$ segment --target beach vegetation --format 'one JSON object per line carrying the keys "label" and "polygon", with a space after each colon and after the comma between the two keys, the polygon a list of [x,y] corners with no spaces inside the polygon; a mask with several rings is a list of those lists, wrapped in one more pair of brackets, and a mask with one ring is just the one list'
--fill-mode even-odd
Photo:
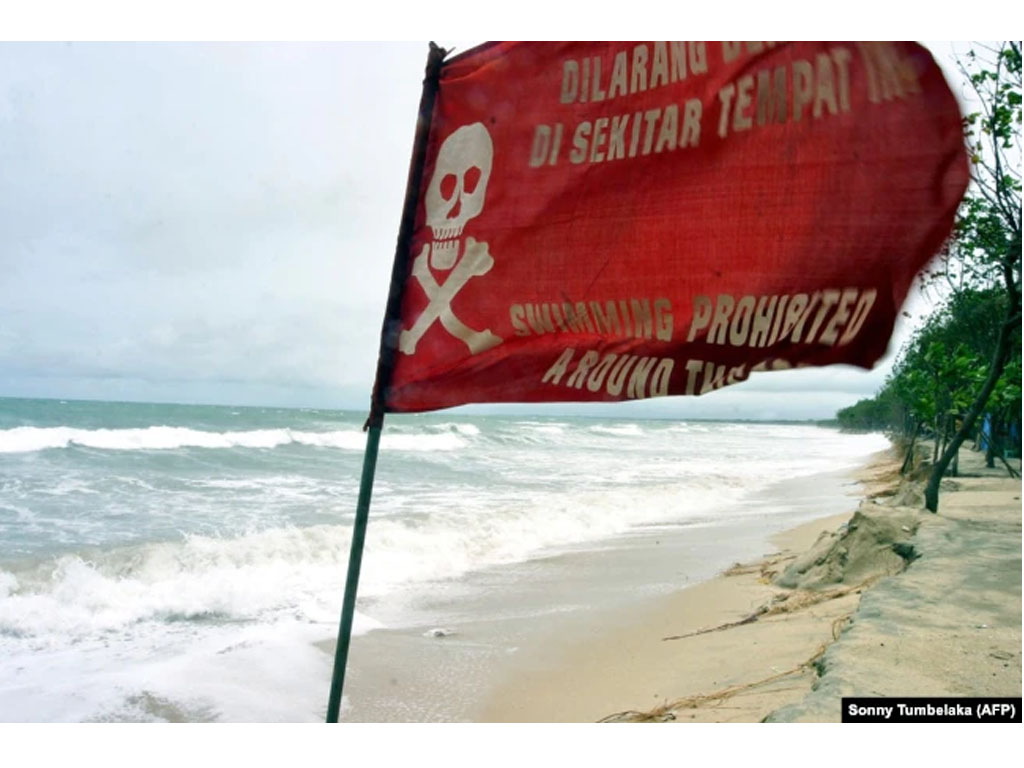
{"label": "beach vegetation", "polygon": [[939,296],[938,306],[905,344],[888,379],[879,394],[840,411],[836,417],[843,428],[888,430],[900,436],[907,447],[904,472],[912,468],[919,437],[932,439],[931,467],[925,489],[925,507],[937,512],[941,480],[947,473],[956,474],[960,446],[971,438],[986,449],[989,467],[1009,453],[1020,456],[1021,361],[1021,43],[1009,40],[994,47],[977,45],[957,61],[972,103],[979,105],[963,119],[971,167],[972,182],[958,212],[952,235],[934,266],[924,274],[924,287]]}

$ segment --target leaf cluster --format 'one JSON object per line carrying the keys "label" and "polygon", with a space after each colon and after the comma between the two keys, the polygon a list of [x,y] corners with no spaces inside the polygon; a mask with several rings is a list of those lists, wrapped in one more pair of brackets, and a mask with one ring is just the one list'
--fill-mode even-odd
{"label": "leaf cluster", "polygon": [[1006,41],[996,48],[975,45],[958,63],[967,91],[980,106],[963,119],[965,139],[971,163],[972,183],[958,213],[953,235],[941,257],[940,265],[929,274],[929,282],[934,283],[941,278],[949,290],[956,291],[966,287],[978,288],[1000,283],[1015,291],[1018,305],[1020,296],[1021,244],[1021,128],[1022,124],[1021,71],[1021,44],[1016,41]]}
{"label": "leaf cluster", "polygon": [[[1000,374],[986,402],[979,404],[987,411],[1018,419],[1021,409],[1021,59],[1021,42],[1007,41],[994,48],[976,46],[959,63],[961,73],[980,108],[964,117],[965,140],[971,162],[972,183],[958,213],[952,236],[941,254],[939,265],[924,277],[926,286],[940,288],[943,301],[901,351],[890,377],[877,395],[837,413],[841,426],[915,433],[921,425],[937,434],[974,407],[990,372]],[[1011,333],[1009,359],[997,353],[1001,333]]]}

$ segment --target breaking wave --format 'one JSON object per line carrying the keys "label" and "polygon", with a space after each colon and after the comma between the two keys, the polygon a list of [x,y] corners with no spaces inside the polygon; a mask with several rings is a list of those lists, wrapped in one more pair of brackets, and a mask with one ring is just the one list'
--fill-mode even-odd
{"label": "breaking wave", "polygon": [[[83,429],[67,427],[19,427],[0,431],[0,453],[23,453],[76,446],[108,450],[170,450],[184,448],[204,448],[215,449],[236,448],[269,449],[292,444],[347,450],[363,450],[367,438],[359,430],[344,430],[325,432],[311,432],[284,428],[229,432],[215,432],[168,426],[152,426],[138,429]],[[439,451],[454,450],[465,446],[465,437],[473,435],[471,431],[456,430],[437,434],[387,434],[382,437],[382,447],[400,451]]]}
{"label": "breaking wave", "polygon": [[[279,527],[229,537],[190,535],[178,541],[157,542],[43,558],[34,565],[0,573],[0,637],[87,637],[98,632],[117,631],[141,622],[222,621],[272,621],[286,618],[329,624],[336,620],[351,535],[350,525],[316,525],[307,527]],[[368,540],[360,593],[369,598],[429,581],[453,578],[480,567],[526,560],[550,548],[608,537],[638,525],[693,518],[696,511],[706,515],[725,498],[739,498],[739,490],[687,489],[688,511],[682,508],[680,488],[654,486],[643,493],[644,504],[629,504],[637,494],[629,489],[542,495],[518,504],[502,504],[490,499],[442,504],[419,520],[379,517]]]}

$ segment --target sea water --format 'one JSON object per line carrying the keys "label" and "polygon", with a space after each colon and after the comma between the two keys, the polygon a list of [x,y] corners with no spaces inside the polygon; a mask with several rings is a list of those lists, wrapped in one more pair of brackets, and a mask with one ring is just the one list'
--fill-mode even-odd
{"label": "sea water", "polygon": [[[0,721],[164,720],[322,720],[332,660],[318,645],[336,634],[364,445],[363,414],[322,410],[0,399]],[[748,502],[779,481],[852,468],[888,444],[880,435],[849,435],[811,425],[477,416],[443,414],[388,416],[377,471],[355,629],[360,634],[422,616],[425,596],[489,569],[506,569],[580,547],[598,549],[645,526],[732,525],[750,510]]]}

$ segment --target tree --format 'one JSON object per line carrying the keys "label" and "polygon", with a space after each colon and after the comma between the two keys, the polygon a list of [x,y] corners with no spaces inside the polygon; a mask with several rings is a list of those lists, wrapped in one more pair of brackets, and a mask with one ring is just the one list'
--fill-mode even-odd
{"label": "tree", "polygon": [[862,399],[853,405],[839,411],[836,416],[840,426],[843,430],[858,431],[877,431],[891,429],[894,423],[900,420],[902,416],[901,404],[890,388],[883,388],[874,398]]}
{"label": "tree", "polygon": [[925,505],[932,513],[938,510],[939,483],[963,442],[973,431],[990,398],[996,390],[1014,350],[1013,339],[1018,338],[1021,319],[1021,109],[1021,44],[1010,40],[993,49],[972,50],[957,63],[981,105],[981,109],[965,117],[965,132],[972,163],[972,184],[958,214],[953,236],[944,255],[944,269],[940,272],[956,293],[965,289],[982,290],[998,287],[1005,297],[995,343],[985,376],[964,415],[962,421],[933,466],[925,490]]}

